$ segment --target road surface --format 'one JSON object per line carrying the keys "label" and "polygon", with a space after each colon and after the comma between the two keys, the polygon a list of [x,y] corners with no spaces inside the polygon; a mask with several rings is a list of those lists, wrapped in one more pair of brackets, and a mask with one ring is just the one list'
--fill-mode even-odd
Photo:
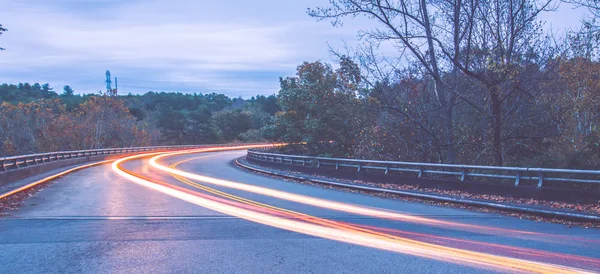
{"label": "road surface", "polygon": [[[182,192],[212,200],[216,206],[203,206],[183,199],[181,195],[167,193],[141,185],[120,175],[108,164],[76,172],[59,179],[25,202],[24,206],[10,216],[0,220],[0,273],[107,273],[179,273],[183,272],[200,273],[451,273],[512,272],[518,270],[510,266],[522,263],[521,269],[532,271],[546,268],[563,271],[600,271],[600,233],[597,229],[571,228],[556,224],[541,223],[498,215],[381,198],[290,182],[249,172],[233,165],[231,161],[245,154],[244,150],[177,155],[158,159],[159,165],[218,180],[210,183],[170,174],[151,165],[148,158],[129,160],[121,164],[122,169],[148,182],[159,183]],[[280,193],[302,195],[316,199],[295,200]],[[221,180],[226,183],[237,183],[236,188],[220,185]],[[262,214],[254,220],[251,214]],[[261,187],[247,190],[246,186]]]}

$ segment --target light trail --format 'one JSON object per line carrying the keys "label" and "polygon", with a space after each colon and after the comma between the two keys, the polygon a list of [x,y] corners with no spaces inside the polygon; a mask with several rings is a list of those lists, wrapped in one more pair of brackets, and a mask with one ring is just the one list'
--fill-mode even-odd
{"label": "light trail", "polygon": [[[83,165],[72,168],[64,171],[41,179],[34,182],[2,194],[0,194],[0,200],[10,196],[32,188],[39,185],[50,181],[70,173],[86,168],[104,164],[110,163],[115,160],[111,159]],[[212,147],[196,149],[187,150],[183,150],[184,152],[189,153],[193,153],[209,151],[220,151],[225,150],[244,149],[262,147],[268,147],[285,145],[282,143],[275,143],[269,145],[265,144],[251,145],[247,145],[227,147]],[[144,155],[151,156],[166,152],[162,150],[150,153]]]}
{"label": "light trail", "polygon": [[[191,186],[216,195],[242,203],[266,209],[267,210],[253,209],[268,213],[271,212],[279,216],[287,216],[296,219],[300,219],[308,222],[346,229],[361,231],[393,239],[408,239],[415,240],[416,237],[422,238],[426,243],[438,244],[442,243],[446,246],[456,247],[462,244],[472,250],[473,247],[491,249],[499,253],[507,253],[502,255],[522,256],[533,257],[544,261],[553,262],[558,260],[572,264],[575,262],[592,266],[595,269],[600,269],[600,259],[592,258],[569,254],[550,252],[541,250],[497,244],[457,238],[446,237],[429,234],[419,233],[387,228],[378,227],[331,220],[319,218],[306,214],[262,203],[217,190],[192,181],[186,178],[171,174],[171,176],[184,183]],[[213,154],[213,155],[190,158],[179,161],[170,165],[169,168],[175,168],[179,165],[186,162],[218,156],[223,154]]]}
{"label": "light trail", "polygon": [[[159,164],[158,160],[162,158],[191,153],[189,152],[176,152],[158,155],[151,158],[149,162],[151,166],[170,174],[206,183],[272,197],[299,203],[328,209],[360,215],[393,220],[404,221],[419,224],[424,224],[446,228],[450,227],[467,231],[496,235],[507,235],[512,236],[516,235],[529,236],[555,236],[536,232],[491,227],[438,220],[395,212],[356,205],[332,201],[268,188],[209,177],[172,168]],[[547,241],[550,239],[543,239]]]}
{"label": "light trail", "polygon": [[356,230],[347,230],[302,222],[262,213],[214,200],[215,197],[180,187],[160,182],[154,182],[136,176],[121,168],[120,163],[142,157],[153,156],[151,155],[139,155],[124,158],[113,162],[112,169],[121,176],[135,183],[165,194],[209,209],[259,223],[300,233],[343,242],[428,258],[455,263],[460,263],[471,266],[488,267],[512,271],[518,271],[540,273],[587,273],[583,270],[557,265],[530,261],[441,246],[407,239],[390,239]]}

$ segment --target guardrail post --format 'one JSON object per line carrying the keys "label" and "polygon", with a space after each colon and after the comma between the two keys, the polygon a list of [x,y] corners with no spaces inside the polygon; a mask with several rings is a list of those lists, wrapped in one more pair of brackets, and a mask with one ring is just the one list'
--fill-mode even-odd
{"label": "guardrail post", "polygon": [[339,162],[337,161],[335,161],[336,167],[335,168],[336,170],[339,169]]}
{"label": "guardrail post", "polygon": [[5,166],[5,160],[0,160],[0,166],[2,169],[2,170],[6,172],[7,170]]}
{"label": "guardrail post", "polygon": [[360,172],[361,171],[361,167],[362,167],[360,162],[359,161],[358,166],[357,172]]}
{"label": "guardrail post", "polygon": [[317,159],[317,166],[315,167],[319,168],[321,164],[319,159]]}
{"label": "guardrail post", "polygon": [[467,173],[466,169],[463,167],[461,170],[461,174],[460,181],[463,182],[465,181]]}
{"label": "guardrail post", "polygon": [[423,167],[421,166],[419,166],[418,178],[421,178],[423,175]]}
{"label": "guardrail post", "polygon": [[386,164],[385,171],[384,175],[385,173],[385,175],[389,174],[389,165]]}
{"label": "guardrail post", "polygon": [[543,183],[544,175],[543,177],[543,173],[544,172],[540,171],[538,173],[538,182],[537,186],[538,188],[542,187]]}
{"label": "guardrail post", "polygon": [[516,173],[514,186],[518,186],[520,182],[521,177],[521,173],[522,172],[518,171]]}
{"label": "guardrail post", "polygon": [[306,164],[306,163],[305,159],[302,159],[302,166],[305,166]]}

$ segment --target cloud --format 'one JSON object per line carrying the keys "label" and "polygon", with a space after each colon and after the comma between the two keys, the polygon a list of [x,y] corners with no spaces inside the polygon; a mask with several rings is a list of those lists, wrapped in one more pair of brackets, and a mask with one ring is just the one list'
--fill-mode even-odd
{"label": "cloud", "polygon": [[[278,90],[278,77],[293,75],[297,65],[304,61],[321,60],[331,62],[327,45],[342,49],[344,40],[351,46],[356,45],[357,29],[367,29],[375,26],[372,20],[350,20],[341,28],[333,28],[326,22],[319,23],[306,15],[306,8],[327,5],[328,0],[289,1],[269,0],[188,1],[184,0],[52,0],[1,0],[0,21],[9,31],[0,37],[0,45],[8,50],[0,52],[0,79],[9,83],[26,82],[48,82],[58,90],[67,83],[83,94],[104,89],[104,74],[107,69],[119,78],[120,91],[124,93],[141,93],[150,90],[161,90],[191,92],[221,92],[233,97],[249,97],[256,94],[272,94]],[[381,48],[390,55],[399,54],[394,47]]]}
{"label": "cloud", "polygon": [[57,88],[68,83],[81,92],[94,92],[103,88],[104,72],[107,68],[115,75],[123,79],[119,81],[125,92],[139,93],[152,89],[177,90],[192,89],[201,92],[222,92],[235,97],[239,96],[248,97],[257,93],[271,94],[277,91],[279,77],[293,74],[297,65],[305,60],[329,59],[326,42],[334,32],[340,37],[354,35],[339,29],[325,28],[304,14],[309,3],[287,5],[286,1],[228,1],[224,3],[213,1],[138,1],[90,0],[84,6],[81,1],[68,0],[46,1],[37,0],[25,1],[9,1],[0,13],[1,23],[10,29],[0,40],[1,45],[8,49],[0,55],[0,77],[11,82],[48,82]]}

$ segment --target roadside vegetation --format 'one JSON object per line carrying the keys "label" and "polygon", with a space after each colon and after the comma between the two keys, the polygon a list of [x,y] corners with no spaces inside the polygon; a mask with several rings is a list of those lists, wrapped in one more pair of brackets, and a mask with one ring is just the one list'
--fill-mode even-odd
{"label": "roadside vegetation", "polygon": [[597,1],[569,1],[589,10],[590,17],[575,19],[583,21],[581,29],[559,35],[553,32],[541,18],[542,14],[555,12],[561,2],[548,0],[436,1],[374,1],[330,0],[327,6],[308,10],[310,16],[343,28],[342,23],[358,20],[369,25],[357,34],[361,42],[357,47],[331,51],[339,61],[334,71],[330,65],[317,62],[300,65],[296,76],[283,79],[278,97],[283,111],[276,115],[274,127],[280,139],[289,142],[305,141],[308,145],[290,151],[346,157],[411,161],[496,165],[580,168],[600,168],[600,68],[598,47],[600,34],[597,19],[599,6]]}
{"label": "roadside vegetation", "polygon": [[582,28],[561,35],[552,31],[542,19],[542,14],[555,12],[560,2],[552,0],[428,1],[374,1],[330,0],[330,5],[308,10],[310,16],[338,27],[345,21],[363,20],[372,26],[359,31],[359,46],[330,50],[337,61],[333,64],[317,61],[300,63],[295,76],[280,78],[280,90],[276,96],[231,99],[222,94],[194,94],[151,92],[141,95],[76,95],[68,85],[59,96],[46,84],[0,85],[0,156],[54,150],[99,148],[113,146],[208,143],[242,141],[280,141],[305,145],[284,147],[285,152],[342,157],[487,165],[559,167],[564,168],[600,168],[600,27],[596,21],[599,7],[596,1],[567,1],[589,10],[589,17],[581,18]]}
{"label": "roadside vegetation", "polygon": [[266,97],[261,95],[245,100],[240,98],[232,99],[222,94],[194,94],[151,92],[141,95],[110,96],[99,94],[77,95],[70,86],[65,86],[61,94],[56,93],[48,84],[36,84],[22,83],[17,85],[4,84],[0,86],[0,155],[5,156],[42,152],[136,146],[217,143],[236,141],[263,141],[262,128],[272,120],[275,113],[279,110],[275,96]]}

